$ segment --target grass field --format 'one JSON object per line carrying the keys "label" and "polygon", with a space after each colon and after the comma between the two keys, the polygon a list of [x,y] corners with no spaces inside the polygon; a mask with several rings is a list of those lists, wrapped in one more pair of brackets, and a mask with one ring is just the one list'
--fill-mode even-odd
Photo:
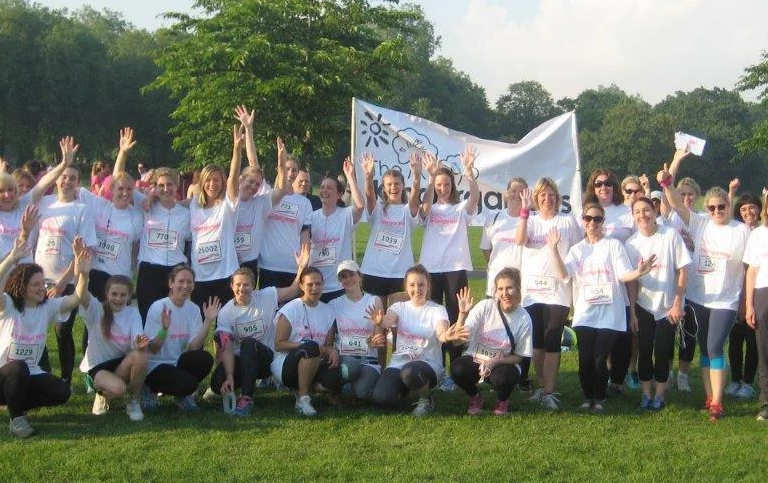
{"label": "grass field", "polygon": [[[668,408],[659,414],[638,412],[639,391],[631,391],[619,400],[609,400],[609,414],[599,417],[575,413],[581,397],[576,371],[577,353],[564,353],[560,384],[564,411],[552,415],[532,405],[519,393],[512,394],[513,415],[503,418],[486,415],[472,417],[465,414],[467,399],[463,392],[435,393],[436,413],[422,419],[412,418],[408,407],[399,412],[384,411],[364,403],[349,403],[343,408],[330,408],[324,396],[314,398],[320,416],[309,421],[294,414],[292,396],[284,392],[257,393],[254,416],[238,420],[221,414],[221,406],[203,404],[199,414],[183,414],[166,398],[161,399],[161,409],[140,423],[129,423],[122,402],[114,402],[112,412],[100,417],[90,415],[92,396],[85,396],[78,372],[77,393],[64,407],[31,411],[30,420],[39,433],[27,441],[14,440],[5,433],[0,436],[0,467],[1,481],[292,481],[438,482],[531,481],[645,481],[764,481],[768,472],[765,423],[755,422],[756,401],[740,402],[726,399],[727,418],[713,424],[698,409],[703,399],[699,377],[693,377],[694,392],[686,396],[672,390]],[[358,253],[362,252],[367,231],[362,225],[358,234]],[[472,289],[480,295],[484,290],[484,280],[472,280]],[[56,344],[52,337],[48,340],[53,363],[57,365]],[[479,250],[473,257],[477,268],[485,267]],[[485,389],[486,408],[496,401],[492,394]],[[472,247],[477,247],[480,231],[472,229]]]}

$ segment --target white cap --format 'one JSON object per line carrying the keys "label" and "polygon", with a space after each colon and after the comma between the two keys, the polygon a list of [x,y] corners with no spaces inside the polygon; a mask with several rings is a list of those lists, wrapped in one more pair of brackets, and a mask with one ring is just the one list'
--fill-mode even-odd
{"label": "white cap", "polygon": [[650,194],[650,199],[653,200],[655,199],[660,200],[662,199],[662,195],[661,191],[657,191],[659,190],[655,191],[652,191]]}
{"label": "white cap", "polygon": [[359,272],[359,267],[357,263],[353,260],[345,260],[340,262],[337,268],[337,276],[343,271],[347,270],[354,272]]}

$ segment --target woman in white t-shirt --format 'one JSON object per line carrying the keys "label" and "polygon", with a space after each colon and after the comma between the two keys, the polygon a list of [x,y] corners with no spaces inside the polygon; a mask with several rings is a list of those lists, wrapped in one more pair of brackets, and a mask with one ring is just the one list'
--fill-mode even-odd
{"label": "woman in white t-shirt", "polygon": [[375,161],[372,155],[366,152],[363,156],[363,166],[365,173],[366,210],[371,228],[361,268],[363,275],[363,291],[382,297],[385,308],[390,295],[401,292],[405,273],[414,263],[411,239],[413,229],[420,221],[420,193],[421,175],[423,166],[421,157],[415,152],[410,155],[410,165],[412,180],[412,189],[409,197],[405,191],[405,178],[400,170],[391,169],[384,173],[381,179],[383,185],[381,189],[382,201],[378,201],[373,181]]}
{"label": "woman in white t-shirt", "polygon": [[[475,176],[474,162],[478,154],[473,146],[468,145],[460,155],[463,174],[469,187],[469,197],[461,201],[454,177],[454,173],[447,167],[439,167],[437,160],[431,153],[425,153],[429,181],[422,205],[422,218],[424,222],[424,234],[419,263],[430,273],[432,289],[430,299],[435,302],[446,307],[449,323],[455,323],[459,315],[457,296],[461,290],[468,286],[467,272],[472,270],[472,264],[468,238],[468,226],[477,209],[480,193]],[[451,344],[443,345],[443,352],[448,354],[450,363],[461,356],[461,349]],[[448,389],[454,385],[449,381],[443,381]]]}
{"label": "woman in white t-shirt", "polygon": [[323,275],[324,285],[322,300],[325,304],[345,293],[336,275],[340,261],[353,259],[354,228],[361,218],[364,207],[363,197],[356,183],[354,166],[348,156],[343,163],[343,168],[351,189],[353,205],[349,207],[339,207],[338,203],[344,193],[344,189],[338,179],[332,176],[324,177],[320,185],[320,198],[322,207],[311,214],[311,224],[312,259],[311,264],[319,269]]}
{"label": "woman in white t-shirt", "polygon": [[381,372],[381,362],[386,360],[386,337],[381,329],[374,326],[366,315],[371,308],[375,310],[382,308],[381,300],[376,296],[363,292],[361,287],[362,275],[356,262],[350,259],[342,261],[337,268],[339,282],[344,290],[344,294],[330,302],[330,306],[334,313],[335,322],[333,330],[335,334],[337,349],[340,354],[340,366],[342,370],[343,382],[351,384],[353,394],[359,399],[369,398]]}
{"label": "woman in white t-shirt", "polygon": [[[711,188],[705,195],[705,205],[709,214],[693,213],[684,205],[665,164],[657,177],[671,206],[688,226],[694,243],[693,264],[695,269],[691,270],[686,297],[693,308],[698,325],[698,340],[701,350],[700,363],[706,396],[705,405],[711,420],[720,419],[723,415],[722,401],[725,385],[725,373],[724,344],[736,317],[744,276],[743,255],[750,232],[748,226],[731,219],[730,204],[726,191],[718,187]],[[690,153],[678,149],[675,154],[675,160],[680,160]]]}
{"label": "woman in white t-shirt", "polygon": [[200,382],[208,376],[213,365],[213,356],[203,349],[207,335],[221,307],[220,301],[215,297],[211,297],[203,307],[204,319],[197,305],[189,300],[194,288],[195,272],[187,265],[178,265],[171,270],[168,278],[169,296],[153,303],[149,310],[145,325],[145,334],[150,340],[149,345],[150,355],[144,389],[142,390],[141,405],[143,409],[154,409],[158,407],[157,393],[174,396],[177,406],[186,411],[195,411],[199,410],[194,397]]}
{"label": "woman in white t-shirt", "polygon": [[131,421],[141,421],[144,416],[141,409],[139,398],[147,371],[148,355],[147,347],[149,340],[143,331],[141,318],[137,309],[130,306],[132,287],[131,279],[123,275],[113,275],[107,279],[104,289],[105,293],[104,301],[100,302],[90,293],[85,294],[80,303],[85,324],[88,329],[88,343],[80,368],[93,382],[93,386],[96,391],[92,412],[96,415],[107,414],[110,399],[120,398],[127,395],[129,399],[126,406],[126,411]]}
{"label": "woman in white t-shirt", "polygon": [[[522,277],[523,297],[522,304],[531,317],[532,325],[533,360],[536,371],[539,387],[530,399],[550,410],[558,410],[557,377],[560,364],[561,339],[572,301],[572,289],[570,281],[562,281],[557,277],[549,255],[546,236],[553,227],[559,231],[561,240],[558,247],[561,257],[565,257],[571,247],[583,238],[583,232],[572,215],[560,212],[561,198],[556,184],[551,178],[543,177],[534,186],[532,196],[526,189],[522,197],[523,203],[516,232],[515,241],[522,246]],[[531,206],[538,213],[529,218]]]}
{"label": "woman in white t-shirt", "polygon": [[334,313],[328,305],[320,301],[323,289],[323,278],[319,269],[309,266],[300,273],[300,287],[303,293],[302,297],[291,301],[280,309],[275,319],[275,356],[271,365],[272,375],[281,383],[294,391],[296,396],[295,409],[304,416],[313,416],[317,413],[312,405],[309,393],[311,389],[330,392],[333,401],[337,401],[342,387],[342,381],[339,366],[339,354],[333,345],[333,337],[332,328],[334,320]]}
{"label": "woman in white t-shirt", "polygon": [[48,329],[51,324],[59,324],[77,306],[87,290],[90,256],[85,250],[76,257],[74,268],[78,280],[73,295],[51,298],[47,297],[43,270],[39,265],[28,263],[17,264],[27,255],[27,243],[20,237],[0,263],[0,280],[5,281],[4,293],[0,297],[0,404],[7,406],[10,417],[10,433],[16,437],[25,438],[35,433],[26,416],[27,410],[39,407],[64,404],[70,397],[70,383],[45,372],[39,365],[44,348]]}
{"label": "woman in white t-shirt", "polygon": [[392,304],[385,313],[383,309],[373,309],[369,311],[369,317],[374,324],[384,329],[397,328],[397,340],[389,364],[380,377],[373,391],[372,398],[375,403],[382,406],[395,406],[404,395],[412,392],[417,394],[419,399],[413,412],[413,416],[422,416],[433,411],[434,407],[430,394],[442,376],[444,369],[441,344],[454,342],[465,343],[468,339],[469,329],[449,324],[447,313],[444,307],[428,299],[431,290],[429,274],[423,266],[417,265],[406,271],[404,284],[409,300]]}
{"label": "woman in white t-shirt", "polygon": [[520,306],[521,296],[521,276],[519,270],[512,268],[504,268],[497,274],[494,283],[496,298],[483,300],[473,307],[474,300],[468,289],[463,290],[459,297],[460,303],[459,319],[456,325],[463,326],[469,330],[468,344],[463,355],[452,363],[451,372],[454,382],[470,396],[468,414],[475,415],[482,413],[483,399],[477,384],[486,379],[497,393],[497,402],[493,411],[495,415],[506,415],[509,411],[509,397],[520,377],[520,364],[524,358],[532,356],[531,341],[531,320],[525,309]]}
{"label": "woman in white t-shirt", "polygon": [[586,400],[579,409],[601,414],[605,411],[605,400],[608,378],[607,359],[618,336],[627,331],[628,308],[623,297],[624,283],[632,281],[649,272],[655,260],[655,256],[639,261],[637,269],[633,270],[623,244],[616,239],[604,236],[602,225],[605,219],[605,209],[597,203],[584,204],[582,215],[586,238],[571,247],[564,261],[556,247],[562,238],[556,228],[551,229],[547,237],[550,255],[558,277],[564,280],[571,277],[574,283],[574,298],[573,327],[578,337],[580,383]]}
{"label": "woman in white t-shirt", "polygon": [[[632,205],[633,215],[638,231],[629,238],[625,245],[631,263],[636,267],[639,260],[647,259],[652,255],[656,255],[656,264],[650,272],[636,280],[639,287],[635,308],[637,327],[633,327],[639,338],[638,374],[643,394],[640,405],[641,409],[660,410],[664,407],[669,378],[670,358],[674,353],[675,333],[684,316],[684,295],[691,258],[681,237],[674,228],[657,225],[655,206],[649,198],[639,197]],[[652,387],[655,380],[655,395]]]}
{"label": "woman in white t-shirt", "polygon": [[[214,339],[217,349],[217,358],[219,362],[211,378],[210,389],[215,394],[228,394],[240,389],[242,394],[237,398],[232,414],[238,416],[248,416],[253,408],[254,385],[257,378],[268,378],[271,374],[271,364],[274,358],[274,340],[275,332],[273,322],[279,305],[300,296],[298,273],[291,287],[282,288],[272,287],[256,290],[255,274],[247,267],[241,267],[232,275],[230,286],[234,297],[222,307],[218,314]],[[309,245],[303,245],[301,253],[296,256],[297,265],[301,272],[308,264],[310,255]]]}

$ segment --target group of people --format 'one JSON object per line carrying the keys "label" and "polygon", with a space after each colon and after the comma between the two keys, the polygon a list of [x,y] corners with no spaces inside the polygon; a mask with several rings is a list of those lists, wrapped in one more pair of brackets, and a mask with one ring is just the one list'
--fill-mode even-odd
{"label": "group of people", "polygon": [[[507,415],[511,391],[528,385],[531,361],[536,375],[533,400],[554,411],[560,408],[557,389],[562,334],[572,309],[572,325],[578,337],[579,377],[585,400],[579,409],[603,413],[608,388],[621,392],[635,353],[643,409],[663,409],[677,333],[681,334],[689,365],[697,337],[709,418],[720,419],[726,383],[723,345],[731,332],[731,356],[747,341],[747,361],[759,361],[762,384],[768,384],[768,335],[768,274],[761,268],[767,231],[761,198],[744,193],[735,203],[735,219],[730,215],[733,195],[714,187],[705,194],[705,214],[694,210],[699,187],[689,178],[673,183],[686,152],[681,150],[656,176],[663,191],[651,196],[648,178],[627,177],[621,185],[610,170],[597,170],[589,177],[580,221],[563,211],[556,182],[544,176],[530,188],[523,178],[511,178],[505,194],[506,208],[488,219],[480,246],[488,260],[488,297],[475,303],[466,275],[472,268],[467,228],[481,199],[473,168],[478,153],[469,145],[459,157],[469,189],[461,200],[453,172],[430,153],[414,153],[410,159],[410,194],[401,170],[383,173],[381,193],[375,193],[373,155],[362,156],[364,187],[358,187],[354,164],[348,157],[341,166],[347,182],[349,206],[340,201],[346,192],[339,179],[328,174],[319,185],[319,205],[314,208],[298,180],[300,164],[277,138],[277,175],[272,188],[266,185],[253,140],[255,112],[238,105],[229,171],[212,163],[201,170],[196,189],[187,200],[177,200],[178,174],[171,168],[155,168],[140,191],[126,170],[127,157],[136,142],[130,127],[120,131],[119,151],[110,177],[100,178],[96,193],[80,187],[80,173],[72,164],[79,147],[71,137],[60,140],[62,162],[24,190],[14,177],[0,172],[0,275],[5,290],[0,300],[0,403],[8,406],[11,433],[22,438],[33,434],[26,411],[68,401],[76,356],[72,328],[78,311],[85,323],[84,357],[79,367],[95,392],[92,413],[105,414],[112,402],[125,397],[127,415],[135,422],[158,405],[158,395],[171,396],[182,410],[195,411],[199,384],[210,374],[210,392],[234,402],[227,412],[244,417],[252,412],[257,381],[271,378],[294,392],[297,412],[314,416],[311,394],[324,391],[335,405],[344,392],[382,406],[396,406],[416,396],[415,416],[434,411],[432,390],[457,386],[469,395],[468,414],[481,414],[484,404],[479,385],[487,381],[497,396],[492,414]],[[361,266],[353,260],[354,229],[365,213],[371,228]],[[52,376],[45,343],[49,324],[55,327],[62,377]],[[415,264],[411,240],[415,226],[425,226],[420,262]],[[755,369],[747,367],[727,389],[734,394],[754,376]],[[677,384],[687,383],[682,362]],[[212,331],[214,354],[205,349]],[[131,306],[135,278],[137,308]],[[240,167],[243,150],[249,166]],[[44,195],[56,183],[56,194]],[[766,405],[758,417],[768,417]]]}

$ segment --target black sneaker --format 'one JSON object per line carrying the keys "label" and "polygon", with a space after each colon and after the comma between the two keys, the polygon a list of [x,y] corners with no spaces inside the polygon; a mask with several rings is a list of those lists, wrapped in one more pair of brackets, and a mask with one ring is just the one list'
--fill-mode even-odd
{"label": "black sneaker", "polygon": [[518,385],[521,392],[529,393],[532,392],[532,385],[530,381],[531,380],[525,379],[527,380],[520,381]]}

